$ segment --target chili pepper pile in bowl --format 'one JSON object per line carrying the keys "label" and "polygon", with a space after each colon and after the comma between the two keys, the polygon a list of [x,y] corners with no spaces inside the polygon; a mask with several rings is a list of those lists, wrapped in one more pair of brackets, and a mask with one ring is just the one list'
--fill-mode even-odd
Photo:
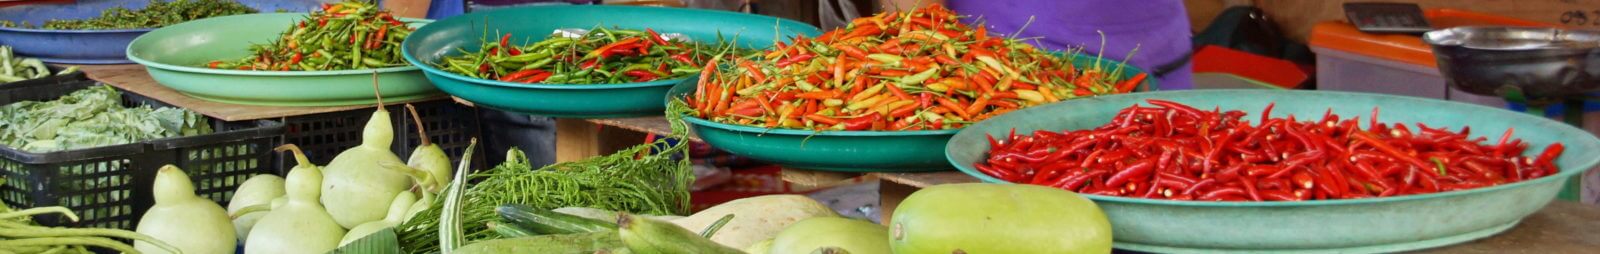
{"label": "chili pepper pile in bowl", "polygon": [[0,8],[0,45],[15,46],[17,54],[40,59],[45,62],[63,64],[128,64],[132,62],[126,58],[124,50],[134,38],[160,27],[200,18],[253,13],[262,10],[270,11],[280,8],[309,8],[315,6],[304,3],[267,1],[251,1],[243,3],[230,0],[150,1],[102,1],[80,0],[70,4],[37,4]]}
{"label": "chili pepper pile in bowl", "polygon": [[949,169],[939,150],[955,131],[971,124],[1021,108],[1098,95],[1125,93],[1156,85],[1141,70],[1114,61],[1068,52],[1047,52],[1018,40],[991,35],[980,26],[969,27],[957,21],[961,17],[937,4],[910,12],[881,14],[854,20],[850,26],[810,38],[799,38],[752,57],[720,59],[694,83],[686,83],[677,97],[690,111],[685,113],[696,134],[711,145],[738,155],[798,168],[840,171],[928,171]]}
{"label": "chili pepper pile in bowl", "polygon": [[736,55],[749,49],[771,45],[778,39],[818,33],[816,28],[802,23],[772,17],[721,11],[651,7],[582,5],[578,6],[530,6],[475,12],[435,22],[418,30],[403,46],[406,59],[423,70],[431,81],[443,91],[479,106],[528,114],[562,117],[591,118],[659,115],[664,109],[662,99],[672,85],[698,73],[703,65],[715,55]]}
{"label": "chili pepper pile in bowl", "polygon": [[1105,96],[1024,109],[976,124],[955,135],[945,147],[949,162],[965,173],[987,182],[1047,185],[1076,191],[1097,202],[1111,220],[1118,248],[1154,252],[1393,252],[1442,246],[1486,237],[1506,230],[1553,199],[1567,179],[1600,164],[1600,138],[1566,124],[1506,110],[1453,102],[1392,95],[1312,91],[1232,90],[1196,90]]}
{"label": "chili pepper pile in bowl", "polygon": [[[380,96],[388,100],[414,100],[443,95],[417,70],[400,57],[399,44],[416,27],[426,24],[427,20],[397,18],[373,5],[356,0],[325,5],[313,13],[282,13],[241,15],[203,19],[166,27],[146,34],[133,41],[127,49],[129,59],[144,65],[154,79],[165,86],[199,99],[238,104],[285,106],[327,106],[372,104],[376,101],[371,85],[375,74],[381,86]],[[269,29],[239,29],[243,25],[265,27]]]}

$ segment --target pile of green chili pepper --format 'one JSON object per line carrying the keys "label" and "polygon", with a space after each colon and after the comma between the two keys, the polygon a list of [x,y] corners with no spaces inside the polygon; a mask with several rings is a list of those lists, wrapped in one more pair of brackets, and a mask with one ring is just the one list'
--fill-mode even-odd
{"label": "pile of green chili pepper", "polygon": [[[118,6],[103,10],[99,17],[75,20],[50,20],[43,23],[42,29],[63,30],[101,30],[151,28],[180,23],[191,20],[213,17],[253,13],[258,11],[232,0],[179,0],[168,2],[156,0],[151,0],[147,6],[137,11]],[[0,26],[7,27],[17,27],[17,24],[7,21],[0,21]],[[19,26],[26,28],[38,28],[25,21]]]}
{"label": "pile of green chili pepper", "polygon": [[323,5],[321,9],[312,13],[283,33],[280,38],[269,44],[251,46],[252,55],[231,62],[215,61],[208,63],[206,67],[222,69],[285,71],[311,71],[365,69],[404,66],[409,64],[401,57],[400,42],[415,30],[388,12],[373,4],[360,1],[348,0],[343,2]]}
{"label": "pile of green chili pepper", "polygon": [[700,44],[665,38],[652,29],[638,30],[608,29],[597,27],[576,38],[552,35],[542,41],[519,46],[511,44],[511,33],[501,35],[498,41],[487,41],[475,52],[463,51],[463,55],[446,57],[434,66],[447,71],[475,78],[524,83],[598,84],[637,82],[682,78],[698,72],[701,66],[715,52],[733,48],[720,43],[714,49]]}

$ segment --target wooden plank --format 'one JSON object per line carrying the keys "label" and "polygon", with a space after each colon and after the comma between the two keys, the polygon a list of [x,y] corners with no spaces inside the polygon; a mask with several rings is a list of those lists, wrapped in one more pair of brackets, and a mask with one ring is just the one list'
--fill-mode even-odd
{"label": "wooden plank", "polygon": [[930,172],[908,173],[873,173],[879,177],[887,181],[914,187],[921,188],[935,185],[959,183],[968,183],[979,182],[978,179],[957,171],[947,171],[943,172]]}
{"label": "wooden plank", "polygon": [[[656,116],[650,116],[646,117],[618,118],[585,119],[586,121],[601,125],[635,131],[660,135],[667,135],[671,134],[670,126],[664,117]],[[689,139],[697,142],[702,141],[692,133],[689,133]]]}
{"label": "wooden plank", "polygon": [[891,222],[893,212],[904,199],[920,188],[886,180],[879,181],[880,217],[880,222],[887,225]]}
{"label": "wooden plank", "polygon": [[579,119],[558,118],[556,121],[556,162],[569,162],[591,157],[601,155],[601,150],[599,130],[595,124]]}
{"label": "wooden plank", "polygon": [[[186,95],[158,83],[150,77],[142,65],[84,65],[80,68],[92,79],[132,92],[205,115],[227,121],[235,121],[278,118],[371,108],[376,105],[365,105],[322,107],[302,107],[260,106],[232,104],[208,101]],[[429,101],[447,98],[442,96],[406,101],[391,101],[385,103],[400,103]]]}

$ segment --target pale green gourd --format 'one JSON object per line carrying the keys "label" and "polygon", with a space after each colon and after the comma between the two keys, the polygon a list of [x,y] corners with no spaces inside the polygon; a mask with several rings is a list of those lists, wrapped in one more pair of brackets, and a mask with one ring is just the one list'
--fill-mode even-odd
{"label": "pale green gourd", "polygon": [[410,104],[405,104],[414,121],[419,139],[421,143],[412,153],[407,161],[407,165],[414,168],[422,170],[430,174],[433,181],[431,184],[427,184],[419,183],[419,185],[428,186],[434,186],[431,188],[425,188],[424,191],[436,193],[444,186],[450,182],[452,175],[451,161],[447,154],[443,151],[441,147],[431,142],[421,121],[421,118],[414,106]]}
{"label": "pale green gourd", "polygon": [[[237,188],[229,202],[227,210],[230,214],[235,214],[247,207],[259,205],[268,205],[275,199],[280,198],[285,195],[283,178],[275,175],[264,174],[251,177]],[[267,213],[263,212],[252,212],[236,215],[233,223],[238,240],[243,243],[248,237],[248,233],[257,221]]]}
{"label": "pale green gourd", "polygon": [[[153,186],[153,196],[156,202],[141,218],[136,228],[137,233],[144,234],[176,247],[184,253],[195,254],[203,254],[234,253],[236,240],[234,228],[226,211],[214,201],[194,195],[195,188],[189,177],[180,169],[175,166],[167,165],[158,170]],[[134,243],[134,249],[144,253],[170,253],[169,251],[146,242],[140,241]]]}
{"label": "pale green gourd", "polygon": [[256,224],[245,244],[245,253],[261,253],[294,254],[300,253],[315,254],[325,253],[338,247],[340,239],[346,232],[318,202],[323,178],[323,171],[311,162],[296,148],[291,144],[279,148],[279,150],[291,150],[299,164],[288,172],[285,183],[287,201],[275,207]]}
{"label": "pale green gourd", "polygon": [[363,129],[361,144],[341,152],[323,169],[322,193],[320,201],[341,227],[350,228],[368,222],[383,219],[387,212],[386,207],[395,195],[410,188],[413,182],[404,174],[384,169],[381,165],[388,163],[398,164],[402,163],[398,157],[389,150],[395,135],[389,113],[385,109],[379,96],[379,105]]}
{"label": "pale green gourd", "polygon": [[357,226],[349,230],[340,241],[340,247],[360,239],[385,228],[393,227],[403,222],[409,216],[406,213],[409,208],[416,200],[416,195],[408,191],[399,193],[392,201],[385,219],[377,221],[368,222]]}

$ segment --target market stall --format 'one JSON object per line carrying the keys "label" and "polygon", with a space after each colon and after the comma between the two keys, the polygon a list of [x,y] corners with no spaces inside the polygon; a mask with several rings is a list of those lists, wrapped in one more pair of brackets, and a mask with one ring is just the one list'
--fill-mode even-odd
{"label": "market stall", "polygon": [[[1434,99],[1385,94],[1281,89],[1163,90],[1159,68],[1146,69],[1091,50],[1043,48],[1028,38],[996,33],[939,4],[868,14],[826,31],[798,21],[740,12],[614,5],[559,5],[500,8],[435,20],[405,18],[367,1],[350,0],[294,7],[245,5],[226,0],[151,1],[93,15],[27,17],[28,23],[0,23],[0,40],[0,60],[0,214],[0,253],[1197,253],[1428,253],[1583,253],[1600,245],[1600,207],[1567,199],[1576,177],[1600,163],[1600,138],[1571,124],[1515,111]],[[1597,87],[1587,66],[1600,35],[1558,29],[1440,29],[1423,37],[1440,55],[1441,78],[1455,88],[1539,103],[1575,101]],[[702,199],[709,169],[700,150],[780,168],[781,190]],[[492,149],[479,110],[558,118],[558,151]],[[871,217],[811,196],[832,186],[875,182],[876,190],[849,194],[876,198]],[[54,54],[47,40],[83,41],[89,54]],[[528,159],[536,152],[554,152],[560,162],[545,166]],[[24,6],[35,15],[49,6]]]}

